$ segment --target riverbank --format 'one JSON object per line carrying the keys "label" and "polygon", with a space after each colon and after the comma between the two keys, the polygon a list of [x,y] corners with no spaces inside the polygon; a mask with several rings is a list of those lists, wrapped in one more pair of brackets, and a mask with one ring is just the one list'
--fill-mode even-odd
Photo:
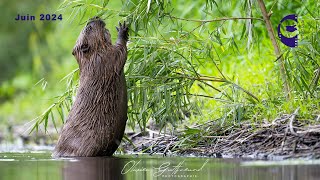
{"label": "riverbank", "polygon": [[[320,123],[314,123],[319,121],[319,115],[312,120],[308,120],[299,118],[298,110],[291,114],[285,114],[271,121],[264,121],[260,123],[253,123],[250,121],[241,122],[236,125],[222,126],[214,121],[210,121],[200,125],[196,125],[189,127],[186,126],[180,130],[179,129],[172,133],[160,133],[157,128],[149,129],[147,128],[145,133],[137,132],[126,132],[126,136],[123,140],[118,152],[132,154],[141,153],[154,154],[186,156],[200,156],[222,158],[243,158],[273,160],[279,160],[297,158],[316,159],[320,159]],[[58,136],[57,132],[53,127],[48,129],[47,135],[42,131],[30,134],[24,130],[28,127],[22,126],[16,126],[9,128],[11,135],[2,136],[1,151],[6,152],[16,149],[20,151],[24,149],[34,149],[33,146],[37,147],[45,147],[45,150],[51,150]]]}
{"label": "riverbank", "polygon": [[172,154],[202,156],[222,158],[247,158],[273,160],[279,160],[295,158],[320,159],[320,124],[311,124],[312,121],[299,119],[297,110],[292,114],[287,114],[275,119],[271,122],[265,121],[260,124],[247,122],[243,122],[236,126],[222,127],[213,122],[209,122],[203,125],[187,128],[173,135],[156,132],[148,129],[148,136],[143,136],[140,134],[136,134],[129,136],[133,144],[126,143],[125,148],[133,152],[143,152],[151,154],[158,153],[165,155]]}

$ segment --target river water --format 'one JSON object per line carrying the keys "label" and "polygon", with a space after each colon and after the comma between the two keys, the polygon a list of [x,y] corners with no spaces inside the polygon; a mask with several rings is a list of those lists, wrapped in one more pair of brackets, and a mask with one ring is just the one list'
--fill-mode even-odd
{"label": "river water", "polygon": [[197,179],[202,180],[206,179],[215,180],[232,180],[230,179],[245,180],[253,179],[262,180],[264,179],[269,180],[277,179],[290,180],[295,180],[299,179],[306,180],[320,179],[320,160],[296,160],[274,161],[258,161],[238,159],[225,159],[197,157],[164,157],[160,155],[116,155],[112,157],[76,158],[58,158],[60,159],[51,158],[50,152],[41,151],[30,152],[0,153],[0,180],[57,180],[61,179],[68,180],[76,180],[123,179],[133,180],[156,179]]}

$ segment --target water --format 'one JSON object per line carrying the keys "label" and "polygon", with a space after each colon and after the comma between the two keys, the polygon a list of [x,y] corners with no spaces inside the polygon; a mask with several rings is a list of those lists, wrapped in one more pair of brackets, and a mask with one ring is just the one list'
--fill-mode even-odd
{"label": "water", "polygon": [[169,157],[142,155],[117,155],[113,157],[79,158],[73,158],[55,159],[51,158],[49,152],[32,152],[30,153],[0,153],[0,180],[57,180],[61,179],[68,180],[84,180],[117,179],[117,180],[126,179],[131,180],[136,179],[140,180],[147,179],[193,179],[228,180],[233,179],[242,180],[257,179],[261,180],[265,179],[270,180],[276,179],[293,180],[300,179],[307,180],[320,179],[320,160],[298,160],[276,161],[258,161],[234,159],[225,159],[190,157]]}

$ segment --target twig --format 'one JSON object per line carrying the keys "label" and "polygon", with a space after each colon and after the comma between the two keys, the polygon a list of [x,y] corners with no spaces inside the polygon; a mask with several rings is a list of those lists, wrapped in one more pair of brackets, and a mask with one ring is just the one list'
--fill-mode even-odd
{"label": "twig", "polygon": [[226,138],[228,136],[201,136],[204,138]]}
{"label": "twig", "polygon": [[184,96],[188,95],[197,97],[201,97],[206,98],[213,99],[217,101],[228,103],[230,103],[230,101],[219,98],[218,98],[211,96],[201,94],[197,94],[187,93],[189,94],[184,93],[183,95],[186,95]]}
{"label": "twig", "polygon": [[[181,73],[176,73],[182,75],[182,78],[185,78],[193,80],[202,81],[206,81],[219,82],[223,82],[228,83],[241,90],[253,98],[258,102],[259,102],[259,99],[257,97],[247,90],[234,83],[227,80],[227,79],[215,77],[205,76],[193,77],[187,76]],[[177,78],[176,76],[175,78]]]}
{"label": "twig", "polygon": [[[315,157],[320,157],[320,149],[319,145],[320,131],[320,125],[315,125],[309,126],[302,121],[297,123],[296,127],[294,126],[299,111],[299,107],[290,115],[285,115],[270,123],[255,124],[244,122],[241,123],[239,127],[233,127],[231,130],[225,127],[219,126],[211,121],[211,122],[201,126],[195,126],[198,128],[207,131],[214,131],[215,134],[205,136],[196,140],[186,139],[182,140],[173,134],[171,137],[161,137],[155,138],[147,143],[148,145],[151,141],[151,146],[142,148],[143,152],[158,153],[164,153],[164,156],[167,152],[188,153],[194,153],[197,155],[203,155],[207,156],[213,153],[223,153],[223,155],[238,157],[240,155],[244,157],[247,157],[258,154],[268,159],[275,157],[283,159],[292,158],[312,156]],[[216,138],[214,139],[210,139],[213,143],[205,144],[206,138]]]}
{"label": "twig", "polygon": [[166,15],[169,17],[175,19],[187,21],[200,22],[204,23],[209,22],[219,21],[234,20],[258,20],[262,21],[264,20],[260,18],[248,17],[227,17],[219,18],[208,20],[204,20],[190,19],[182,18],[169,15]]}
{"label": "twig", "polygon": [[171,135],[159,132],[160,131],[155,131],[148,128],[145,129],[150,133],[150,132],[154,134],[157,134],[162,137],[173,137]]}
{"label": "twig", "polygon": [[288,127],[287,125],[284,135],[283,140],[281,144],[281,151],[283,151],[283,148],[287,138],[288,128]]}
{"label": "twig", "polygon": [[240,89],[253,98],[258,102],[260,102],[258,98],[250,92],[247,90],[232,82],[228,82],[230,83],[237,88],[239,88]]}
{"label": "twig", "polygon": [[283,89],[286,95],[286,98],[289,99],[290,97],[290,88],[286,77],[286,73],[284,65],[283,58],[279,56],[281,56],[281,51],[277,43],[272,26],[270,19],[270,17],[269,17],[264,3],[263,0],[258,0],[258,3],[260,7],[263,17],[264,21],[265,21],[268,33],[271,41],[274,48],[275,55],[279,58],[279,61],[278,61],[280,69],[280,73],[283,83]]}
{"label": "twig", "polygon": [[292,115],[290,119],[289,126],[290,132],[294,135],[300,137],[299,134],[296,133],[293,128],[293,122],[295,119],[295,118],[298,114],[299,108],[297,108]]}
{"label": "twig", "polygon": [[136,138],[135,137],[140,135],[141,133],[142,132],[137,132],[139,133],[136,133],[130,136],[130,139]]}
{"label": "twig", "polygon": [[169,149],[173,143],[173,141],[171,141],[166,147],[164,151],[163,152],[164,155],[166,155],[166,153]]}
{"label": "twig", "polygon": [[260,129],[262,130],[258,130],[252,134],[251,134],[243,139],[239,141],[241,142],[239,143],[242,143],[255,136],[259,134],[260,134],[260,133],[265,131],[265,129]]}

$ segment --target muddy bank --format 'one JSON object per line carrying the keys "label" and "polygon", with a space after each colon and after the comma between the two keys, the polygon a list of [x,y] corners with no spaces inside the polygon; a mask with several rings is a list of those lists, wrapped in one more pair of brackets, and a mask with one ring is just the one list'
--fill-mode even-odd
{"label": "muddy bank", "polygon": [[244,122],[237,126],[222,127],[211,122],[198,126],[180,131],[173,135],[166,134],[148,130],[148,136],[142,136],[140,133],[127,136],[132,140],[133,144],[128,143],[124,146],[128,151],[135,152],[143,152],[151,154],[158,153],[165,155],[171,154],[203,156],[223,158],[228,157],[243,158],[266,159],[275,159],[279,160],[293,158],[297,158],[320,159],[320,124],[316,125],[308,124],[313,121],[299,119],[297,115],[298,109],[294,114],[285,115],[270,122],[265,122],[258,124]]}
{"label": "muddy bank", "polygon": [[[191,127],[185,127],[181,130],[178,130],[173,133],[160,133],[156,126],[151,126],[144,135],[140,132],[126,132],[126,135],[132,143],[125,139],[122,140],[122,144],[118,152],[124,151],[126,153],[141,153],[171,155],[196,156],[201,156],[223,158],[227,158],[231,157],[238,158],[268,159],[277,160],[297,158],[320,159],[320,127],[319,116],[313,120],[299,119],[298,110],[292,114],[284,115],[270,122],[265,121],[260,123],[243,122],[238,125],[228,126],[221,126],[214,121],[210,121],[204,124]],[[45,147],[46,150],[52,149],[57,139],[57,129],[50,127],[46,131],[39,129],[38,133],[33,132],[29,135],[28,127],[16,125],[9,128],[7,133],[0,133],[0,151],[10,151],[16,149],[22,150],[25,149],[35,149],[32,147]]]}

